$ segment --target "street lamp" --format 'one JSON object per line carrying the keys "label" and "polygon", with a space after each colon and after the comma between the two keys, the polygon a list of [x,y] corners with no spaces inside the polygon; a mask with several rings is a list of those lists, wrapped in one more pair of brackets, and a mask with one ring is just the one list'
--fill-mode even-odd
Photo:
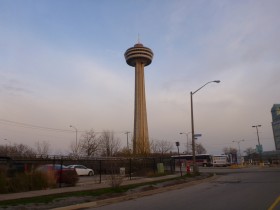
{"label": "street lamp", "polygon": [[240,142],[245,141],[244,139],[242,140],[237,141],[233,140],[232,142],[234,142],[238,143],[239,150],[240,162],[241,162],[242,155],[241,154],[240,146]]}
{"label": "street lamp", "polygon": [[[76,127],[72,125],[70,125],[70,127],[75,129],[76,133],[76,150],[77,150],[77,135],[78,131]],[[76,152],[77,152],[77,151],[76,151]]]}
{"label": "street lamp", "polygon": [[191,118],[192,134],[192,147],[193,163],[193,169],[194,173],[197,173],[198,171],[197,165],[196,165],[195,148],[195,143],[194,126],[193,109],[193,95],[208,84],[213,82],[216,83],[220,83],[220,80],[213,80],[215,81],[211,81],[206,83],[195,91],[193,93],[192,91],[190,92],[191,104]]}
{"label": "street lamp", "polygon": [[258,151],[260,155],[260,162],[262,162],[262,147],[260,143],[259,136],[258,127],[261,127],[261,125],[254,125],[251,127],[255,127],[257,132],[258,144],[258,148],[257,146],[258,150]]}
{"label": "street lamp", "polygon": [[187,155],[189,151],[189,141],[188,134],[191,134],[193,132],[181,132],[178,134],[182,134],[180,135],[185,134],[187,138]]}

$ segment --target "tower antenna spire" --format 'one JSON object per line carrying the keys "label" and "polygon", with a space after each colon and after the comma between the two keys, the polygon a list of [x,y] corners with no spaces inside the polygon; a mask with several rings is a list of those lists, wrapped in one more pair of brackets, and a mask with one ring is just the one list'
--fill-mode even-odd
{"label": "tower antenna spire", "polygon": [[140,44],[140,34],[138,32],[138,44]]}

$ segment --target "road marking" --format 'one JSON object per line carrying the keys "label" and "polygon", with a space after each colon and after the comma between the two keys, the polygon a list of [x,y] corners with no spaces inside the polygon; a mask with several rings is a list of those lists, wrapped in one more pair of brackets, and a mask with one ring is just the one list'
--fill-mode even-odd
{"label": "road marking", "polygon": [[278,196],[278,197],[274,202],[269,208],[268,210],[273,210],[277,205],[280,201],[280,196]]}

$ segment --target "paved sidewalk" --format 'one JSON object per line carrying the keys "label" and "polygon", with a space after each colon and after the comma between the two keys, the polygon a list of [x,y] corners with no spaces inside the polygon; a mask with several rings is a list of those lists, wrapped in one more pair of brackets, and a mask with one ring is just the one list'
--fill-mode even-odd
{"label": "paved sidewalk", "polygon": [[[94,182],[78,183],[77,186],[73,187],[66,187],[51,189],[44,190],[32,191],[18,193],[4,194],[0,194],[0,201],[17,199],[34,197],[43,196],[47,195],[64,193],[71,192],[83,191],[90,190],[106,188],[110,187],[110,184],[105,182],[100,183],[96,183],[96,181]],[[150,178],[135,178],[131,180],[127,179],[125,179],[121,186],[125,185],[141,183],[149,182],[167,179],[178,177],[181,175],[179,174],[172,174],[172,175]]]}

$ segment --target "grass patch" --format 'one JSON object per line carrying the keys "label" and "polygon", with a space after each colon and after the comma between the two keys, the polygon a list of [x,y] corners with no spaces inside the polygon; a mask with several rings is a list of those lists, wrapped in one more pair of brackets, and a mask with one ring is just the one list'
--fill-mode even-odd
{"label": "grass patch", "polygon": [[112,188],[103,188],[105,189],[100,189],[89,191],[71,192],[67,193],[55,194],[42,196],[27,198],[18,199],[14,200],[0,201],[0,207],[11,206],[21,205],[32,204],[36,203],[37,204],[42,203],[40,204],[45,204],[50,203],[58,199],[62,199],[70,197],[74,197],[91,196],[98,196],[106,194],[114,193],[118,193],[120,191]]}
{"label": "grass patch", "polygon": [[152,178],[156,177],[160,177],[168,175],[171,175],[173,173],[169,172],[170,173],[166,172],[162,173],[158,173],[150,172],[152,173],[148,173],[147,176],[147,177]]}
{"label": "grass patch", "polygon": [[15,206],[19,205],[36,204],[47,204],[59,199],[65,199],[71,197],[77,197],[90,196],[94,198],[94,197],[98,199],[99,196],[110,195],[114,196],[119,195],[125,193],[129,190],[134,189],[138,187],[149,185],[154,185],[159,184],[164,182],[176,180],[185,181],[191,178],[195,177],[195,175],[188,174],[181,177],[171,178],[155,181],[142,183],[125,185],[117,187],[118,188],[105,188],[93,190],[83,191],[64,193],[42,196],[27,198],[18,199],[14,200],[0,201],[0,207]]}

